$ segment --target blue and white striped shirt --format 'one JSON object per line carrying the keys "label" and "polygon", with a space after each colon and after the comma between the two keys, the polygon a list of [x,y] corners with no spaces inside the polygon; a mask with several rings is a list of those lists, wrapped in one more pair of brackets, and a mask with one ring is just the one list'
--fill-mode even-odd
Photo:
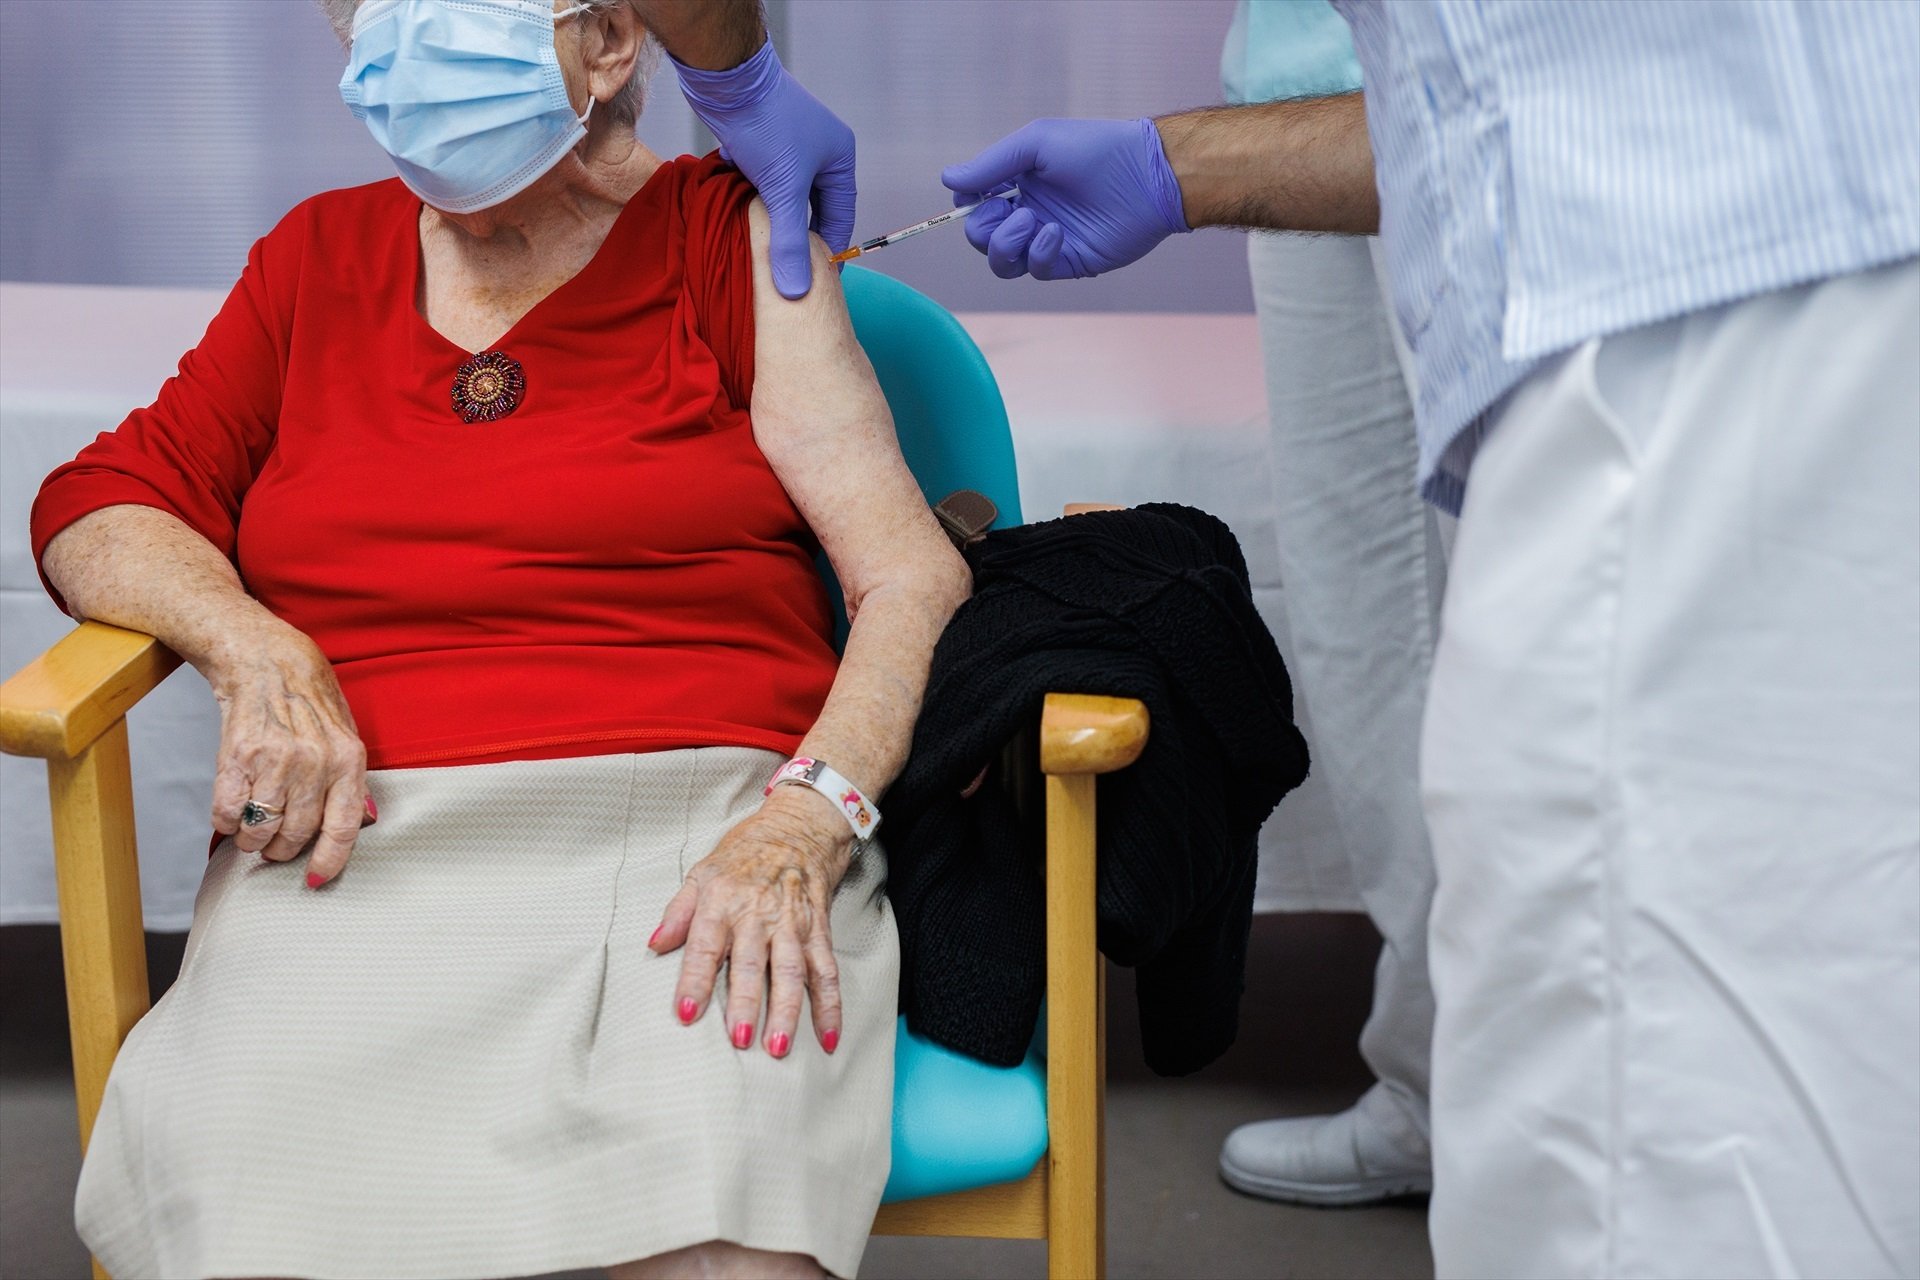
{"label": "blue and white striped shirt", "polygon": [[1920,0],[1398,0],[1392,3],[1334,0],[1351,27],[1366,83],[1367,112],[1381,196],[1381,230],[1397,315],[1415,356],[1423,493],[1456,512],[1487,412],[1546,356],[1594,337],[1800,283],[1868,268],[1920,254]]}

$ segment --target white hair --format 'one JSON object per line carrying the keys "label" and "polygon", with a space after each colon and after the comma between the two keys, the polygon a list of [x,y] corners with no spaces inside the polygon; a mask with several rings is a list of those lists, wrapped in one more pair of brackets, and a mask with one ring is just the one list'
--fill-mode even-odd
{"label": "white hair", "polygon": [[[661,48],[650,31],[627,84],[610,100],[599,104],[598,110],[605,112],[617,122],[631,127],[637,122],[644,105],[648,84],[659,63]],[[353,17],[362,0],[317,0],[343,47],[350,47]],[[630,0],[579,0],[597,11],[627,4]]]}

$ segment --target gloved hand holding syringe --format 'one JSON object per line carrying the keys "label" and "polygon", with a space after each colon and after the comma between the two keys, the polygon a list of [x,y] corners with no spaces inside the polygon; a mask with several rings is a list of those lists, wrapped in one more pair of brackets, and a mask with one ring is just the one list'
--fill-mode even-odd
{"label": "gloved hand holding syringe", "polygon": [[995,193],[975,202],[948,210],[940,214],[883,236],[858,244],[832,256],[830,261],[836,264],[849,261],[871,251],[894,244],[940,226],[963,218],[993,200],[1008,199],[1018,195],[1018,188],[1010,188],[1005,191]]}

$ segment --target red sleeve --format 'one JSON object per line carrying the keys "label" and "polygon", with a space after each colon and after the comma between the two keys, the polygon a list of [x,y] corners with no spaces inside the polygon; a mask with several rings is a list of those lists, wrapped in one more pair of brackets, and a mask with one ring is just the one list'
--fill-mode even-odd
{"label": "red sleeve", "polygon": [[683,197],[687,232],[685,277],[706,342],[720,364],[723,382],[736,407],[745,410],[750,406],[754,367],[754,303],[748,208],[756,193],[743,176],[712,155],[701,160],[685,188]]}
{"label": "red sleeve", "polygon": [[[53,471],[42,484],[31,511],[31,542],[37,566],[49,540],[69,525],[98,509],[121,504],[149,505],[178,517],[233,559],[241,502],[274,442],[291,324],[293,286],[304,236],[292,214],[251,249],[244,272],[197,346],[186,354],[151,406],[133,412],[114,432],[101,434],[72,461]],[[58,605],[66,605],[41,572],[42,581]]]}

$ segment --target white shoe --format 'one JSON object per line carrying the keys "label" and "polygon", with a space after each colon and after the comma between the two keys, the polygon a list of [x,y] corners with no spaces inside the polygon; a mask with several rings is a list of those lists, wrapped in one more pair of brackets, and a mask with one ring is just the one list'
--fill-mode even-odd
{"label": "white shoe", "polygon": [[1432,1191],[1430,1162],[1398,1152],[1377,1126],[1363,1118],[1359,1107],[1333,1115],[1271,1120],[1242,1125],[1231,1132],[1222,1147],[1219,1164],[1223,1181],[1237,1190],[1268,1199],[1317,1206],[1353,1206]]}

